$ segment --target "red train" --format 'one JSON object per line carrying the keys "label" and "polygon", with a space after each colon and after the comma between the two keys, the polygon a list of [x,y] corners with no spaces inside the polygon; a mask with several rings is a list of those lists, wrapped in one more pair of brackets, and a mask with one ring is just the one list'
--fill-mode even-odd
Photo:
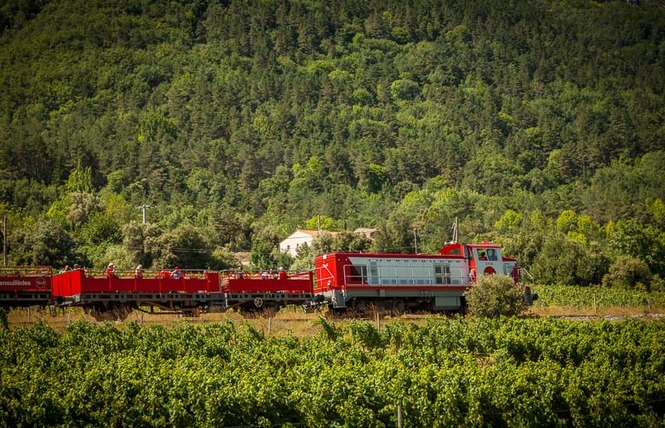
{"label": "red train", "polygon": [[340,252],[321,255],[315,258],[315,271],[295,274],[263,272],[217,271],[184,271],[178,279],[157,273],[146,272],[138,279],[130,272],[108,276],[104,273],[97,274],[78,269],[52,275],[50,267],[8,268],[0,269],[0,306],[19,306],[36,305],[57,307],[78,306],[91,313],[98,319],[122,319],[132,310],[171,312],[190,314],[231,308],[260,309],[290,305],[302,305],[305,309],[325,305],[333,309],[364,309],[370,307],[399,310],[419,309],[433,311],[458,310],[464,307],[464,294],[473,284],[478,274],[497,274],[510,275],[518,281],[518,267],[516,259],[503,256],[500,245],[485,242],[468,245],[454,243],[446,246],[436,255],[412,254],[357,253]]}

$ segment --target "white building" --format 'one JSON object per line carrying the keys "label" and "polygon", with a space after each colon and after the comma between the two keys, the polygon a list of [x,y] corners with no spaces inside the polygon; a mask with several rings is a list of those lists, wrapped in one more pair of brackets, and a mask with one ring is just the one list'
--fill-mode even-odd
{"label": "white building", "polygon": [[[296,231],[280,242],[280,251],[288,254],[294,258],[297,254],[299,247],[305,243],[311,247],[313,240],[321,234],[326,233],[335,236],[339,234],[339,232],[308,230],[296,230]],[[371,239],[376,229],[359,228],[352,233],[362,234]]]}
{"label": "white building", "polygon": [[308,230],[296,230],[296,231],[280,242],[280,251],[286,253],[287,253],[293,257],[295,257],[300,246],[306,243],[309,246],[311,246],[314,238],[318,236],[325,231]]}

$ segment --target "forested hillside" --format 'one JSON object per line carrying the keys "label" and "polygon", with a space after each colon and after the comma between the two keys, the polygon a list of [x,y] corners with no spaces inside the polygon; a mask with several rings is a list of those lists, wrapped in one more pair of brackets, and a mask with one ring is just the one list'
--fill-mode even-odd
{"label": "forested hillside", "polygon": [[[360,226],[380,229],[372,244],[345,235],[304,250],[294,266],[305,268],[312,252],[349,247],[408,252],[417,251],[435,251],[452,236],[450,225],[459,217],[462,240],[487,239],[502,243],[542,283],[662,287],[665,272],[665,124],[665,9],[660,2],[602,2],[586,0],[289,1],[7,0],[0,10],[0,214],[8,214],[9,263],[102,266],[112,260],[120,266],[178,264],[191,268],[223,268],[233,263],[230,252],[251,251],[251,262],[260,267],[291,264],[276,248],[277,242],[299,227],[351,230]],[[141,205],[146,205],[147,223],[142,223]]]}

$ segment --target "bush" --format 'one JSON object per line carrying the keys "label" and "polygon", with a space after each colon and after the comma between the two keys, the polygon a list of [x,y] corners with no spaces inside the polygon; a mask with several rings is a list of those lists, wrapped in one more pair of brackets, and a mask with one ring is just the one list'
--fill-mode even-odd
{"label": "bush", "polygon": [[8,317],[7,311],[4,308],[0,308],[0,329],[6,330],[9,328]]}
{"label": "bush", "polygon": [[480,317],[495,318],[502,316],[513,316],[522,313],[526,308],[523,291],[520,287],[516,285],[511,277],[502,275],[485,275],[479,277],[476,285],[468,292],[466,296],[468,307],[468,311],[471,315]]}
{"label": "bush", "polygon": [[624,289],[636,289],[650,291],[652,276],[651,272],[647,264],[643,261],[637,258],[630,256],[621,256],[610,266],[609,273],[604,276],[602,281],[604,286],[612,287],[616,287]]}

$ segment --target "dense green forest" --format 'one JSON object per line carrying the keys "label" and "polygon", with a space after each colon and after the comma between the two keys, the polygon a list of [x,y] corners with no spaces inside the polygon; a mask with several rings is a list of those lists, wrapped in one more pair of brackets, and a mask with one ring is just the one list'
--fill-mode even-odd
{"label": "dense green forest", "polygon": [[[540,283],[662,288],[665,271],[665,129],[665,10],[662,3],[576,0],[398,0],[265,0],[261,1],[197,0],[6,0],[0,10],[0,213],[8,216],[8,259],[12,264],[79,264],[98,268],[112,260],[119,266],[177,264],[191,268],[222,268],[233,265],[232,252],[249,251],[254,266],[283,265],[306,268],[312,252],[343,248],[414,252],[432,252],[452,237],[450,225],[459,218],[463,242],[486,238],[502,244]],[[320,240],[294,260],[278,253],[277,243],[296,229],[319,225],[338,231],[370,226],[380,229],[372,243],[348,235]],[[142,223],[142,205],[146,205],[147,223]]]}

